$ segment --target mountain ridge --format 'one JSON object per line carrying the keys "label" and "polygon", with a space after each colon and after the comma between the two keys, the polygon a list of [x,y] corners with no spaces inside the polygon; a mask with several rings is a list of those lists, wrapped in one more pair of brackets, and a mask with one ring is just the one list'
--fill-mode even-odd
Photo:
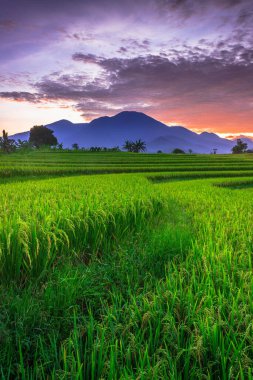
{"label": "mountain ridge", "polygon": [[[73,123],[68,120],[64,119],[45,125],[49,128],[52,129],[59,142],[66,148],[71,148],[72,144],[77,143],[81,147],[88,148],[92,146],[101,146],[105,147],[122,146],[126,140],[135,140],[140,138],[146,142],[148,152],[155,152],[160,150],[169,154],[174,148],[179,148],[188,151],[189,149],[195,153],[210,153],[213,149],[217,149],[219,153],[230,153],[235,142],[228,139],[222,138],[214,133],[206,132],[198,134],[182,126],[169,126],[141,112],[131,111],[123,111],[113,116],[105,116],[95,119],[88,123]],[[29,131],[15,134],[9,137],[16,139],[29,139]],[[253,140],[249,146],[251,150],[253,147]]]}

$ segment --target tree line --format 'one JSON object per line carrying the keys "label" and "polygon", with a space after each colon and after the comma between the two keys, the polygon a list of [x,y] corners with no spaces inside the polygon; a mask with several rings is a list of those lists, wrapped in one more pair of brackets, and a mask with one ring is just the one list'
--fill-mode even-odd
{"label": "tree line", "polygon": [[[33,126],[30,130],[29,140],[24,140],[18,139],[17,142],[13,139],[10,139],[7,132],[4,129],[0,138],[0,151],[5,153],[9,153],[13,152],[17,150],[27,150],[35,148],[48,147],[59,150],[63,150],[63,144],[58,142],[57,138],[54,135],[52,130],[46,127],[41,125],[42,126]],[[123,146],[122,145],[123,150],[134,153],[146,152],[146,144],[143,140],[139,139],[135,141],[126,140]],[[105,147],[93,146],[88,149],[86,148],[80,148],[78,144],[74,143],[72,146],[72,150],[77,151],[79,150],[93,152],[107,152],[105,151],[113,152],[117,152],[121,151],[119,146],[114,147],[110,148]],[[241,139],[237,139],[236,145],[232,149],[233,154],[249,153],[253,153],[253,150],[249,150],[247,143],[243,142]],[[171,152],[177,154],[183,154],[186,152],[181,149],[177,148]],[[192,153],[191,148],[187,152]],[[216,153],[217,149],[213,149],[214,153]],[[157,151],[157,153],[162,153],[162,151]]]}
{"label": "tree line", "polygon": [[[54,135],[52,130],[46,127],[41,125],[42,126],[33,126],[30,130],[29,140],[24,140],[18,139],[16,142],[14,139],[10,139],[7,132],[4,129],[0,138],[0,150],[6,153],[10,153],[19,150],[27,150],[35,148],[49,147],[53,149],[63,150],[63,144],[58,142],[57,138]],[[145,142],[140,139],[135,141],[131,141],[127,140],[124,144],[122,148],[127,151],[137,153],[146,151],[146,146]],[[85,148],[80,148],[78,144],[74,143],[72,146],[72,150],[76,151],[80,150],[84,151],[97,152],[105,151],[113,152],[117,152],[121,151],[119,145],[111,148],[96,146],[91,146],[89,149]]]}

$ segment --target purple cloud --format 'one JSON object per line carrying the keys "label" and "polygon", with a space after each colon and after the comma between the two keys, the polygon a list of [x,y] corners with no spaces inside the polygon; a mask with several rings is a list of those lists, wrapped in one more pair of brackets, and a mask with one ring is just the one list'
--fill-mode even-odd
{"label": "purple cloud", "polygon": [[43,101],[43,95],[34,93],[25,92],[19,91],[21,92],[16,91],[12,91],[10,92],[0,92],[0,98],[2,98],[19,102],[24,102],[24,101],[32,103],[39,103],[42,99]]}
{"label": "purple cloud", "polygon": [[[191,117],[195,105],[227,110],[233,108],[233,113],[244,113],[251,117],[253,93],[251,87],[253,71],[253,7],[252,0],[209,0],[201,2],[197,0],[130,0],[126,1],[108,0],[73,0],[51,1],[14,0],[11,7],[8,0],[2,0],[1,5],[0,28],[1,33],[0,60],[1,77],[0,99],[37,104],[70,102],[75,110],[89,117],[106,113],[111,114],[118,110],[130,108],[145,110],[155,114],[173,110],[177,116],[183,112]],[[24,77],[24,72],[29,72],[28,76]]]}
{"label": "purple cloud", "polygon": [[76,102],[76,110],[89,113],[94,112],[98,113],[106,110],[110,113],[119,108],[131,107],[137,104],[139,108],[148,108],[154,111],[157,107],[178,108],[182,102],[185,108],[190,107],[194,104],[214,104],[218,103],[228,109],[233,104],[240,108],[242,103],[250,110],[248,99],[253,98],[253,92],[251,84],[251,79],[253,75],[253,51],[236,45],[231,51],[223,50],[205,57],[201,54],[198,60],[197,55],[193,52],[188,59],[178,57],[174,60],[161,56],[148,56],[129,59],[117,58],[104,58],[78,53],[73,54],[73,60],[85,63],[94,63],[100,66],[103,71],[100,76],[91,81],[87,76],[79,74],[68,75],[59,73],[44,77],[38,82],[34,84],[35,93],[19,92],[1,92],[0,97],[16,100],[25,100],[30,102],[57,101],[66,100]]}

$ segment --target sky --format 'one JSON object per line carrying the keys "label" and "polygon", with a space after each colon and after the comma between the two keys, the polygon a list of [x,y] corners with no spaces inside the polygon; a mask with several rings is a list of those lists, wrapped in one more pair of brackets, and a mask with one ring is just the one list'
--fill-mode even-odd
{"label": "sky", "polygon": [[0,0],[0,128],[8,130],[9,134],[28,130],[34,125],[46,124],[61,119],[67,119],[73,122],[86,122],[104,115],[111,116],[126,109],[143,112],[169,125],[181,125],[197,132],[210,131],[225,136],[245,135],[253,136],[253,0],[54,0]]}

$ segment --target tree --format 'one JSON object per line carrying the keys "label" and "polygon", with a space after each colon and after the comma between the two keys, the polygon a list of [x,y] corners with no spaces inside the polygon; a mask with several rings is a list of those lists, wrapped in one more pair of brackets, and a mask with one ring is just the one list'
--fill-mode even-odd
{"label": "tree", "polygon": [[60,150],[64,149],[63,148],[63,143],[58,143],[57,145],[57,149]]}
{"label": "tree", "polygon": [[129,151],[127,152],[132,152],[133,150],[133,142],[129,140],[126,140],[123,146],[123,149]]}
{"label": "tree", "polygon": [[90,146],[90,150],[89,148],[90,152],[98,152],[103,151],[104,148],[103,147],[93,146],[91,148]]}
{"label": "tree", "polygon": [[38,126],[34,126],[34,127],[30,129],[30,133],[29,142],[37,148],[39,148],[43,146],[56,146],[58,142],[56,137],[53,135],[53,131],[50,129],[42,125]]}
{"label": "tree", "polygon": [[133,144],[133,152],[137,153],[146,151],[146,143],[140,139],[138,140],[136,140]]}
{"label": "tree", "polygon": [[127,150],[128,152],[132,152],[137,153],[146,151],[146,143],[140,139],[134,142],[129,140],[126,140],[123,146],[123,149]]}
{"label": "tree", "polygon": [[3,130],[2,135],[2,137],[0,137],[0,148],[3,152],[8,153],[9,153],[13,152],[16,148],[15,140],[13,139],[9,139],[8,134],[5,130]]}
{"label": "tree", "polygon": [[185,153],[182,149],[178,148],[176,148],[171,152],[174,154],[185,154]]}
{"label": "tree", "polygon": [[72,144],[72,148],[75,150],[79,150],[79,145],[77,143],[73,143],[75,144]]}
{"label": "tree", "polygon": [[193,153],[192,149],[188,149],[189,154],[192,154]]}
{"label": "tree", "polygon": [[25,140],[18,139],[16,145],[18,150],[30,150],[32,147],[31,143],[29,141]]}
{"label": "tree", "polygon": [[108,150],[111,152],[120,152],[120,150],[119,146],[115,146],[111,148]]}
{"label": "tree", "polygon": [[239,154],[244,153],[246,152],[248,147],[247,143],[244,143],[241,139],[237,139],[237,143],[232,149],[232,153],[235,154]]}

